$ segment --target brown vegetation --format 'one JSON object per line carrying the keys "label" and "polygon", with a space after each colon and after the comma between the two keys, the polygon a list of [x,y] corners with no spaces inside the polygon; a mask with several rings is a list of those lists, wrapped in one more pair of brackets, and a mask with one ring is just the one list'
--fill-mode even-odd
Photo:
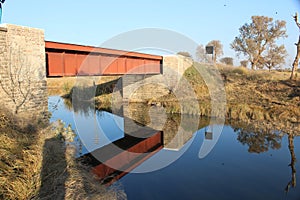
{"label": "brown vegetation", "polygon": [[[300,129],[299,125],[300,121],[300,93],[299,89],[300,85],[299,81],[293,81],[289,80],[289,72],[272,71],[260,70],[256,71],[250,70],[244,67],[234,67],[226,65],[217,65],[222,77],[226,92],[226,118],[229,120],[238,120],[246,122],[262,122],[275,124],[278,130],[296,130]],[[145,102],[150,106],[163,106],[167,113],[180,113],[207,116],[211,116],[211,98],[207,86],[195,67],[191,67],[185,71],[184,77],[190,84],[194,90],[199,104],[199,111],[196,110],[194,105],[186,103],[182,108],[179,99],[171,92],[169,95],[154,99],[149,99]],[[98,109],[111,110],[112,104],[112,93],[106,92],[98,92],[95,98],[95,107]],[[101,84],[96,87],[100,88]]]}
{"label": "brown vegetation", "polygon": [[9,113],[7,110],[1,110],[0,113],[0,185],[0,199],[29,199],[35,196],[39,190],[39,177],[41,166],[43,140],[40,134],[35,134],[36,132],[40,132],[40,126],[37,126],[32,119],[31,123],[27,120],[17,118]]}
{"label": "brown vegetation", "polygon": [[[226,99],[227,103],[226,118],[229,120],[237,120],[254,123],[255,121],[260,122],[271,123],[281,130],[285,129],[287,131],[300,129],[299,122],[300,124],[300,81],[289,81],[289,72],[282,72],[274,71],[270,72],[266,71],[253,71],[243,67],[235,67],[220,65],[218,67],[223,78],[226,92]],[[183,110],[182,110],[178,101],[175,96],[171,94],[163,97],[157,101],[161,103],[166,108],[167,112],[174,113],[178,113],[182,112],[190,114],[198,114],[202,116],[210,116],[211,114],[210,95],[205,83],[200,75],[193,66],[185,72],[184,76],[190,83],[194,89],[198,99],[200,113],[195,113],[193,107]],[[151,104],[156,104],[158,103],[151,100]]]}
{"label": "brown vegetation", "polygon": [[22,118],[11,115],[6,111],[1,110],[0,115],[0,199],[124,199],[124,193],[113,189],[109,191],[97,181],[88,168],[75,161],[74,154],[72,146],[65,144],[62,140],[69,138],[70,130],[64,127],[63,123],[59,123],[47,127],[37,119],[37,120]]}
{"label": "brown vegetation", "polygon": [[[99,90],[109,90],[114,82],[115,81],[120,77],[116,76],[111,76],[97,77],[93,77],[89,76],[91,77],[65,77],[51,78],[47,78],[47,82],[48,94],[51,95],[60,95],[62,96],[66,95],[70,95],[72,88],[77,86],[79,85],[81,81],[90,81],[90,85],[94,84],[93,83],[93,80],[95,80],[95,84],[99,85]],[[110,84],[105,84],[107,83],[112,83]]]}

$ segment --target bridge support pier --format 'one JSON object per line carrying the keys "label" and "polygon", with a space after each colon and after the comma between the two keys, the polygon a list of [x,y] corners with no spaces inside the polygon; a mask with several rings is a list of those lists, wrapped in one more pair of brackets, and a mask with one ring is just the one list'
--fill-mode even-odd
{"label": "bridge support pier", "polygon": [[46,77],[45,66],[46,68],[45,50],[44,31],[39,29],[14,25],[8,24],[1,24],[0,29],[0,97],[2,105],[16,113],[27,112],[29,115],[31,111],[35,116],[38,113],[47,111],[47,100]]}

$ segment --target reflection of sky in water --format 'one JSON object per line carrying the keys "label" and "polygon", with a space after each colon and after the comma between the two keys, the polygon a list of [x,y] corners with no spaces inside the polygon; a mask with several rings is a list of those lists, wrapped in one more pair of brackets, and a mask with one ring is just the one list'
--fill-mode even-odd
{"label": "reflection of sky in water", "polygon": [[[288,147],[288,139],[286,135],[278,140],[281,146],[277,149],[271,148],[266,142],[274,136],[278,136],[278,131],[273,134],[262,135],[245,132],[236,131],[230,126],[224,126],[222,134],[214,132],[218,130],[218,124],[213,126],[200,129],[193,134],[192,138],[177,150],[173,150],[163,149],[159,151],[121,179],[119,181],[124,187],[128,199],[250,199],[299,199],[300,194],[298,188],[291,188],[287,196],[284,191],[287,184],[291,179],[291,168],[289,165],[291,161],[290,151]],[[90,151],[94,150],[119,139],[124,137],[124,119],[106,112],[96,112],[95,116],[93,112],[83,114],[78,113],[73,116],[72,112],[65,107],[63,101],[60,97],[49,97],[49,110],[52,114],[51,122],[62,118],[66,124],[70,124],[75,128],[75,123],[81,139]],[[141,173],[166,164],[171,160],[175,161],[171,165],[156,171],[145,173]],[[296,158],[299,155],[300,137],[295,137],[294,142]],[[263,150],[259,153],[250,153],[250,145],[268,147],[265,152],[264,148],[256,148],[253,150]],[[212,150],[207,154],[199,154],[201,147],[205,150]],[[204,148],[205,144],[215,144],[214,149]],[[299,170],[299,164],[297,161],[294,166]],[[295,179],[300,180],[300,175],[298,172]],[[212,135],[206,135],[205,132],[212,132]],[[259,140],[254,144],[252,138]],[[81,151],[84,153],[88,152],[86,148]],[[207,155],[200,160],[201,155]],[[215,141],[219,137],[219,141]]]}
{"label": "reflection of sky in water", "polygon": [[75,131],[77,135],[75,139],[75,143],[78,149],[80,149],[81,142],[83,144],[82,147],[81,153],[85,154],[99,148],[104,146],[112,142],[124,137],[124,120],[120,117],[104,111],[97,111],[94,115],[94,111],[89,111],[85,113],[78,112],[73,114],[65,105],[62,98],[58,96],[50,96],[49,99],[49,111],[53,114],[49,122],[53,122],[59,119],[63,119],[66,125],[70,124]]}
{"label": "reflection of sky in water", "polygon": [[[286,135],[282,139],[282,147],[279,149],[269,149],[268,151],[257,154],[248,152],[248,146],[242,144],[237,139],[237,135],[231,126],[225,126],[218,142],[211,152],[204,159],[199,159],[199,150],[205,139],[205,128],[196,132],[191,140],[180,149],[181,152],[190,142],[193,142],[182,156],[170,165],[165,168],[152,172],[140,174],[130,173],[121,179],[116,185],[122,185],[127,195],[128,199],[218,199],[263,199],[287,199],[298,200],[300,196],[300,192],[297,188],[291,188],[288,194],[284,192],[287,183],[291,178],[291,169],[289,165],[291,161],[290,153],[288,147],[288,139]],[[142,171],[152,166],[159,165],[162,157],[176,156],[179,152],[173,152],[162,150],[150,158],[137,167],[134,171]],[[300,137],[295,137],[294,141],[296,157],[299,156]],[[300,181],[299,164],[297,161],[296,165],[297,171],[296,178]]]}

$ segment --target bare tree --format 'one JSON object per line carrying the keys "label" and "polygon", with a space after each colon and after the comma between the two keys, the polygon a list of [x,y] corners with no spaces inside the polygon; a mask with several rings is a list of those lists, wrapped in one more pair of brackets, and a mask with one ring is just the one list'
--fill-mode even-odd
{"label": "bare tree", "polygon": [[223,55],[223,47],[222,43],[218,40],[214,40],[210,41],[207,45],[208,46],[213,46],[214,48],[213,62],[216,63],[217,58],[222,55]]}
{"label": "bare tree", "polygon": [[252,21],[250,24],[246,23],[239,29],[240,35],[232,42],[231,47],[233,49],[237,52],[238,55],[242,53],[244,55],[248,57],[248,60],[251,64],[251,69],[255,69],[261,60],[268,46],[275,45],[277,39],[283,37],[287,37],[286,32],[286,22],[284,21],[277,20],[273,23],[273,19],[268,17],[262,16],[252,16]]}
{"label": "bare tree", "polygon": [[197,48],[196,51],[196,57],[197,61],[202,62],[210,62],[211,60],[210,55],[209,57],[206,53],[205,47],[204,46],[200,44]]}
{"label": "bare tree", "polygon": [[267,51],[266,55],[259,60],[259,66],[260,64],[263,69],[264,65],[266,67],[271,71],[271,69],[283,67],[282,66],[285,62],[285,57],[287,56],[287,52],[284,46],[285,45],[278,46],[270,45],[267,50]]}
{"label": "bare tree", "polygon": [[[23,52],[16,44],[12,43],[14,44],[10,44],[9,54],[9,59],[8,66],[0,66],[2,67],[0,75],[0,84],[2,89],[7,96],[13,103],[15,107],[14,111],[16,115],[20,108],[24,105],[34,97],[34,91],[38,89],[38,79],[41,74],[37,74],[37,68],[36,63],[30,63],[30,57],[22,56]],[[18,49],[16,50],[13,49]]]}
{"label": "bare tree", "polygon": [[225,57],[221,59],[220,58],[220,62],[221,62],[227,65],[233,65],[233,58],[231,57]]}
{"label": "bare tree", "polygon": [[288,193],[291,186],[294,188],[296,188],[296,158],[294,144],[294,138],[295,138],[294,134],[290,133],[288,133],[288,140],[289,144],[288,146],[290,153],[291,159],[291,163],[289,165],[291,168],[291,179],[288,183],[285,189],[285,192]]}
{"label": "bare tree", "polygon": [[[300,34],[299,36],[298,43],[295,43],[295,44],[297,47],[297,51],[292,67],[292,72],[290,78],[291,80],[295,78],[297,76],[296,72],[297,74],[298,64],[299,66],[300,52]],[[299,29],[300,31],[300,23],[298,21],[298,13],[296,13],[294,17],[295,22]]]}

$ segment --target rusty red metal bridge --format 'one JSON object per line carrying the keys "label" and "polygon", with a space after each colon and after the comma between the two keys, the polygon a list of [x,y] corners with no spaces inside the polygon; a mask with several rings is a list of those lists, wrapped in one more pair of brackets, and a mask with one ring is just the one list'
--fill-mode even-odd
{"label": "rusty red metal bridge", "polygon": [[80,45],[46,41],[45,44],[46,56],[47,76],[50,77],[73,76],[92,75],[112,75],[135,74],[158,74],[162,73],[162,63],[163,57],[161,56],[147,54],[134,52],[130,52],[119,50]]}

